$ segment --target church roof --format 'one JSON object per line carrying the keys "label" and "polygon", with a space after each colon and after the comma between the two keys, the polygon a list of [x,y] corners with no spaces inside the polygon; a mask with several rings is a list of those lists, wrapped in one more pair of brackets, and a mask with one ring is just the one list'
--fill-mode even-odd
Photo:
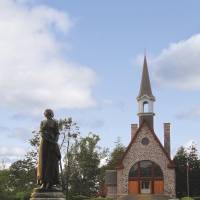
{"label": "church roof", "polygon": [[143,123],[141,125],[138,129],[131,141],[126,149],[126,150],[116,168],[117,169],[122,169],[124,168],[123,163],[123,161],[125,157],[132,145],[135,141],[142,127],[146,125],[148,127],[155,139],[158,143],[158,145],[159,145],[166,156],[169,162],[168,167],[169,168],[174,168],[175,166],[174,162],[171,159],[166,151],[158,138],[155,133],[153,129],[149,127],[148,123],[145,122],[147,121],[143,121]]}
{"label": "church roof", "polygon": [[138,100],[144,96],[146,95],[147,96],[153,100],[155,100],[155,98],[152,93],[150,80],[149,75],[147,64],[147,60],[145,55],[144,57],[144,61],[143,66],[142,78],[141,81],[139,94],[137,98]]}

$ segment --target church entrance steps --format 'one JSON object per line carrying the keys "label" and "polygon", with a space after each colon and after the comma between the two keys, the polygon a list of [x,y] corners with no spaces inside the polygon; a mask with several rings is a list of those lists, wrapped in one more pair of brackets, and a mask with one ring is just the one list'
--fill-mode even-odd
{"label": "church entrance steps", "polygon": [[144,194],[140,194],[142,195],[138,195],[134,196],[136,197],[136,200],[169,200],[170,199],[169,196],[161,195],[156,195]]}
{"label": "church entrance steps", "polygon": [[144,194],[133,195],[129,194],[131,195],[124,196],[118,199],[119,200],[168,200],[171,198],[168,196],[164,195],[160,195]]}

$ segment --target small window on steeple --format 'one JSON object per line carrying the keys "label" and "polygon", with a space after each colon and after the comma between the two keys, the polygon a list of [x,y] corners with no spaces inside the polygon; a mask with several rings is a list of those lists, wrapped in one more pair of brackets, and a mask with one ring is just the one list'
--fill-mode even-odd
{"label": "small window on steeple", "polygon": [[149,112],[148,108],[149,106],[148,102],[146,101],[144,102],[143,103],[143,110],[144,114],[145,112]]}

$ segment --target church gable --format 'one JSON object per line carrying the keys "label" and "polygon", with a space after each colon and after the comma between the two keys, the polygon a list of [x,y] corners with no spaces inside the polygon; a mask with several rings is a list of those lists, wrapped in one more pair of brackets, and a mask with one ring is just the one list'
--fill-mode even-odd
{"label": "church gable", "polygon": [[157,160],[157,158],[161,157],[162,159],[165,158],[167,166],[172,168],[173,164],[173,163],[157,137],[154,132],[148,125],[147,123],[143,122],[143,123],[135,134],[125,152],[117,168],[122,168],[130,162],[132,163],[141,160],[149,160],[154,159],[152,160]]}
{"label": "church gable", "polygon": [[127,149],[127,150],[123,158],[122,163],[124,167],[129,163],[130,165],[134,162],[136,162],[142,160],[152,160],[152,161],[160,163],[160,160],[165,160],[165,165],[167,165],[167,166],[172,162],[163,147],[159,140],[155,134],[149,127],[145,122],[141,125],[141,127],[137,132],[131,142]]}

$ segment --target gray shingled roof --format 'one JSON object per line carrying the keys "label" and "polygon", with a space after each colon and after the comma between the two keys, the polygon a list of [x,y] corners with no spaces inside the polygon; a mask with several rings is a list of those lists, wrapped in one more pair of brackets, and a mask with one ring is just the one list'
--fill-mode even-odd
{"label": "gray shingled roof", "polygon": [[149,78],[149,74],[147,64],[146,56],[144,56],[144,60],[143,67],[142,77],[141,81],[139,94],[137,98],[138,99],[139,99],[143,96],[146,95],[152,99],[153,100],[155,100],[155,98],[152,93],[150,80]]}

